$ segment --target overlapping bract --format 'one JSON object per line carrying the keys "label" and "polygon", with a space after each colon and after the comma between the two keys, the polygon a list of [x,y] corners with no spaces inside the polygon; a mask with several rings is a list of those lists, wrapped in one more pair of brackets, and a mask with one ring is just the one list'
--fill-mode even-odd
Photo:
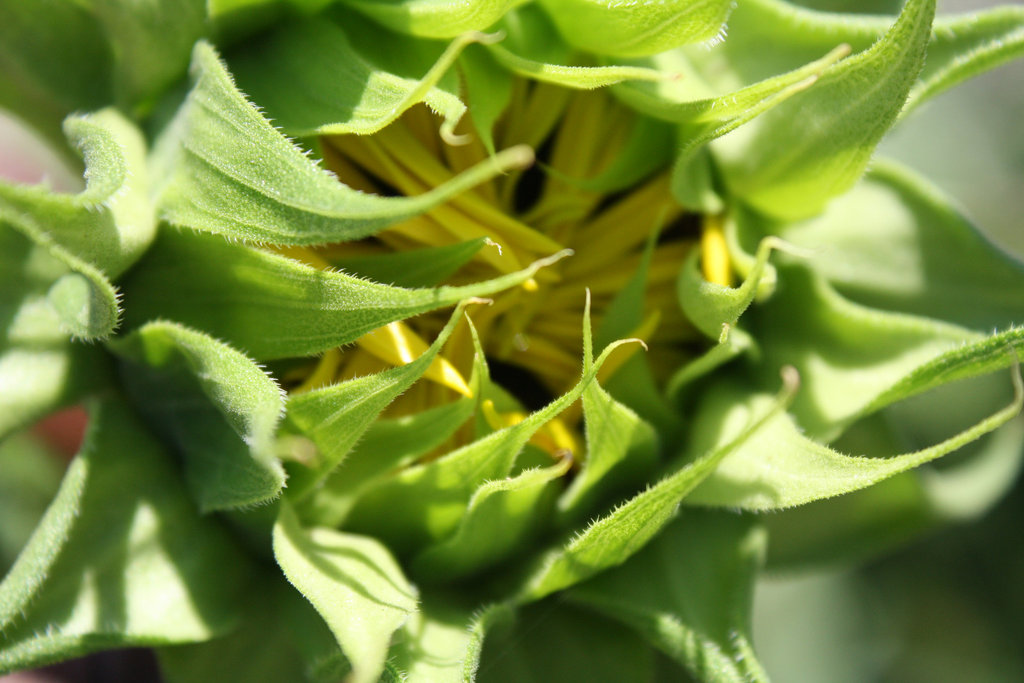
{"label": "overlapping bract", "polygon": [[[111,647],[157,644],[170,680],[425,680],[624,680],[623,668],[591,662],[596,649],[626,647],[629,679],[642,680],[655,647],[706,681],[764,680],[747,633],[750,585],[764,556],[765,532],[757,517],[734,510],[778,510],[855,491],[934,459],[1015,419],[1024,397],[1019,381],[977,382],[955,399],[966,420],[903,456],[892,437],[871,457],[841,453],[846,430],[917,394],[1015,365],[1024,341],[1024,267],[995,249],[925,182],[888,163],[863,173],[880,138],[908,109],[954,83],[1024,52],[1024,14],[1013,7],[933,24],[933,0],[909,0],[898,18],[852,20],[767,0],[738,1],[725,42],[713,48],[734,3],[677,1],[636,5],[594,0],[508,2],[211,0],[204,2],[54,2],[54,13],[35,12],[27,0],[0,7],[0,60],[13,76],[0,79],[0,100],[56,140],[59,121],[85,160],[87,187],[78,196],[0,185],[0,315],[0,437],[59,407],[87,399],[92,419],[89,436],[45,518],[0,588],[0,672]],[[412,198],[370,195],[342,185],[316,162],[317,134],[374,134],[421,102],[438,113],[450,142],[467,113],[487,147],[518,78],[579,90],[605,87],[644,117],[612,172],[581,181],[613,191],[673,162],[673,194],[687,209],[723,215],[730,262],[745,281],[735,289],[703,279],[697,250],[679,269],[678,306],[707,339],[692,361],[659,377],[638,354],[602,387],[597,373],[643,307],[647,261],[622,293],[594,343],[586,318],[578,383],[517,424],[497,428],[482,418],[485,399],[498,393],[478,344],[471,396],[405,417],[380,417],[386,406],[424,373],[462,317],[462,308],[426,353],[405,366],[289,397],[257,362],[310,356],[352,341],[374,328],[525,283],[560,254],[508,275],[470,285],[409,288],[300,264],[260,246],[321,244],[367,237],[533,159],[529,149],[507,149],[448,183]],[[545,423],[580,399],[587,452],[544,462],[528,441]],[[551,630],[576,628],[580,637],[551,657],[541,635],[507,622],[554,593],[583,608],[549,601]],[[773,516],[770,532],[787,541],[783,561],[820,560],[824,548],[792,511]],[[985,442],[978,456],[1005,463],[1020,458],[1023,435],[1017,424]],[[878,520],[840,514],[843,532],[870,547]],[[935,495],[890,508],[938,518],[950,514]],[[515,665],[488,667],[487,644],[517,652]],[[174,90],[192,60],[188,95]],[[472,438],[437,454],[458,430]],[[399,254],[376,272],[403,272]],[[997,487],[965,507],[984,508]],[[663,157],[666,135],[676,142],[671,159]]]}

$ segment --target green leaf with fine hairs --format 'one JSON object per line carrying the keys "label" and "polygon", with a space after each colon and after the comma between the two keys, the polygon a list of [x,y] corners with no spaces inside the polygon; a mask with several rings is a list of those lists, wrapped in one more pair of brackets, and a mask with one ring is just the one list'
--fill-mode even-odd
{"label": "green leaf with fine hairs", "polygon": [[537,261],[524,270],[466,286],[444,286],[432,289],[406,289],[379,284],[336,272],[317,270],[287,258],[228,241],[217,236],[165,230],[139,266],[121,284],[131,305],[126,308],[125,325],[131,328],[157,318],[170,319],[211,334],[259,360],[314,354],[353,341],[363,334],[394,321],[455,304],[464,299],[485,296],[525,282],[543,267],[559,260],[563,253]]}
{"label": "green leaf with fine hairs", "polygon": [[[801,266],[778,267],[783,284],[769,301],[748,311],[745,320],[763,350],[763,383],[772,379],[768,368],[788,364],[800,371],[802,388],[794,403],[793,412],[800,425],[813,437],[830,441],[853,421],[889,404],[942,383],[979,374],[1008,366],[1021,333],[1018,328],[989,338],[972,330],[922,317],[886,312],[858,305],[839,295],[821,276]],[[916,376],[932,363],[947,364],[930,374],[926,385]],[[904,383],[914,388],[910,393],[900,388]],[[768,327],[772,334],[758,333]]]}
{"label": "green leaf with fine hairs", "polygon": [[603,571],[621,565],[638,552],[670,522],[678,509],[679,503],[719,467],[722,460],[745,444],[786,408],[796,389],[796,381],[792,373],[784,373],[784,385],[778,396],[757,406],[757,410],[744,413],[745,424],[730,435],[734,438],[728,443],[719,441],[694,460],[628,500],[575,535],[571,540],[541,556],[524,580],[514,599],[517,604],[531,602],[579,583]]}
{"label": "green leaf with fine hairs", "polygon": [[627,564],[607,572],[570,590],[567,598],[591,607],[633,628],[650,643],[686,667],[698,680],[735,683],[766,682],[768,678],[753,652],[750,634],[750,616],[755,576],[764,560],[768,536],[750,517],[716,511],[687,510]]}
{"label": "green leaf with fine hairs", "polygon": [[495,605],[481,609],[456,595],[441,593],[436,598],[429,592],[424,595],[419,609],[403,626],[397,635],[388,659],[403,676],[402,680],[436,683],[462,683],[475,679],[479,656],[485,633],[510,615],[511,611],[507,606]]}
{"label": "green leaf with fine hairs", "polygon": [[353,683],[373,683],[383,672],[392,635],[417,610],[417,595],[386,548],[374,539],[323,528],[304,529],[287,502],[283,502],[274,529],[274,554],[286,577],[314,606],[327,623],[352,666],[352,672],[348,678]]}
{"label": "green leaf with fine hairs", "polygon": [[85,164],[86,189],[74,195],[55,193],[46,187],[0,184],[0,210],[17,214],[36,225],[52,241],[74,256],[87,262],[111,278],[115,278],[134,263],[151,242],[156,232],[154,212],[150,201],[145,142],[139,130],[115,109],[105,109],[92,114],[69,117],[63,124],[69,142],[80,152]]}
{"label": "green leaf with fine hairs", "polygon": [[696,249],[692,250],[682,268],[677,283],[677,294],[680,305],[689,320],[704,334],[713,338],[721,338],[724,326],[733,327],[758,295],[765,296],[770,295],[776,279],[775,269],[767,262],[772,250],[783,246],[779,240],[765,239],[759,244],[753,264],[742,283],[737,288],[729,287],[705,280],[699,266],[701,252]]}
{"label": "green leaf with fine hairs", "polygon": [[457,529],[446,539],[425,549],[414,558],[411,565],[412,572],[420,580],[446,583],[458,580],[509,559],[525,549],[537,534],[552,512],[556,492],[555,485],[558,479],[566,474],[572,464],[572,457],[564,457],[555,464],[544,468],[530,468],[512,477],[487,482],[474,491]]}
{"label": "green leaf with fine hairs", "polygon": [[376,254],[333,259],[331,264],[346,272],[381,283],[404,287],[428,287],[437,286],[473,258],[486,245],[492,248],[494,243],[484,237],[454,244],[383,254]]}
{"label": "green leaf with fine hairs", "polygon": [[57,492],[63,472],[61,456],[39,438],[24,433],[0,440],[0,519],[4,520],[0,528],[0,573],[6,574],[25,545]]}
{"label": "green leaf with fine hairs", "polygon": [[[394,122],[408,108],[422,101],[444,119],[443,130],[450,134],[467,108],[454,92],[459,88],[451,72],[456,59],[466,46],[484,37],[474,34],[463,35],[447,45],[391,32],[353,12],[317,16],[285,25],[261,42],[247,45],[231,53],[228,62],[241,90],[264,109],[264,114],[288,135],[371,134]],[[378,46],[387,44],[389,49],[382,53]],[[317,60],[309,60],[310,52],[317,54]]]}
{"label": "green leaf with fine hairs", "polygon": [[344,466],[331,473],[309,497],[297,504],[297,513],[304,519],[315,520],[323,526],[337,527],[341,525],[349,511],[365,488],[385,477],[392,471],[408,465],[443,444],[473,415],[475,404],[474,398],[464,397],[457,401],[439,406],[413,415],[388,419],[378,418],[367,430],[344,461]]}
{"label": "green leaf with fine hairs", "polygon": [[525,5],[505,15],[498,26],[505,35],[504,41],[489,45],[488,49],[497,61],[508,70],[522,77],[575,89],[593,89],[630,80],[659,81],[671,76],[643,66],[623,65],[594,65],[579,64],[575,50],[563,40],[549,15],[537,5]]}
{"label": "green leaf with fine hairs", "polygon": [[899,18],[887,34],[872,47],[827,69],[811,89],[793,96],[759,117],[756,121],[716,141],[713,147],[720,164],[727,187],[744,201],[766,213],[788,219],[802,218],[819,212],[830,198],[849,189],[859,179],[877,143],[896,119],[922,67],[934,12],[934,0],[908,0]]}
{"label": "green leaf with fine hairs", "polygon": [[715,39],[719,35],[733,6],[732,0],[667,0],[663,2],[638,4],[617,2],[613,0],[541,0],[541,4],[551,17],[565,41],[577,48],[598,54],[622,57],[651,55],[687,44]]}
{"label": "green leaf with fine hairs", "polygon": [[[771,539],[767,563],[772,570],[792,571],[873,557],[945,522],[975,520],[1003,498],[1016,481],[1024,456],[1024,419],[1018,417],[963,449],[968,457],[958,454],[952,462],[895,475],[868,488],[778,512],[763,518]],[[895,422],[903,415],[884,414],[866,421],[863,429],[858,425],[833,446],[841,452],[894,453],[907,447],[894,433]],[[951,384],[938,400],[943,400],[953,391],[963,391],[961,386]]]}
{"label": "green leaf with fine hairs", "polygon": [[290,425],[311,439],[319,451],[319,460],[306,466],[293,468],[289,496],[295,501],[308,493],[343,462],[351,449],[387,406],[420,378],[437,356],[461,317],[464,307],[460,305],[432,345],[416,359],[406,364],[369,375],[292,396],[288,403],[288,420]]}
{"label": "green leaf with fine hairs", "polygon": [[435,0],[396,0],[388,2],[376,2],[372,0],[342,0],[345,4],[368,16],[377,22],[397,32],[428,38],[451,38],[470,31],[481,31],[492,25],[516,4],[518,0],[476,0],[472,2],[439,2]]}
{"label": "green leaf with fine hairs", "polygon": [[[1015,397],[1010,405],[937,444],[914,452],[883,458],[869,458],[842,454],[807,437],[789,414],[779,413],[760,426],[754,438],[746,441],[719,464],[718,468],[687,498],[687,503],[757,510],[786,508],[859,490],[947,454],[994,430],[1020,413],[1024,400],[1019,371],[1014,368]],[[751,395],[742,387],[721,383],[708,392],[694,420],[693,452],[701,452],[731,438],[745,423],[750,412],[759,410],[767,400],[766,395]],[[986,371],[1003,356],[1003,365],[1009,364],[1011,351],[1004,342],[997,352],[984,347],[982,343],[960,349],[915,373],[886,399],[912,395],[932,385],[948,365],[958,365],[974,375]],[[1024,333],[1017,333],[1016,345],[1024,344]]]}
{"label": "green leaf with fine hairs", "polygon": [[88,393],[105,387],[110,369],[109,361],[99,346],[71,342],[62,327],[60,316],[47,295],[55,280],[67,274],[67,267],[50,252],[0,220],[0,317],[5,323],[0,335],[0,439],[4,439],[20,428],[63,406],[69,405]]}
{"label": "green leaf with fine hairs", "polygon": [[311,244],[353,240],[372,234],[388,225],[426,211],[459,192],[483,182],[508,169],[531,164],[533,153],[523,146],[505,150],[442,185],[414,197],[385,197],[359,192],[344,185],[319,166],[269,123],[235,86],[231,76],[210,44],[199,42],[193,53],[192,71],[196,83],[178,114],[161,135],[155,154],[157,173],[165,178],[157,199],[160,215],[172,223],[254,242],[282,244]]}
{"label": "green leaf with fine hairs", "polygon": [[[659,444],[658,434],[650,424],[643,420],[633,411],[617,401],[595,381],[585,389],[582,398],[586,444],[585,455],[573,480],[558,499],[557,512],[559,522],[564,526],[571,522],[577,522],[587,514],[593,514],[596,502],[607,498],[610,493],[627,491],[640,485],[644,477],[653,470],[657,457]],[[584,371],[589,371],[593,363],[593,341],[590,326],[590,305],[589,297],[584,315],[585,322],[583,333]],[[648,247],[638,273],[618,296],[628,295],[630,289],[636,289],[642,294],[645,284],[650,252]],[[602,329],[618,327],[618,323],[624,322],[625,310],[615,316],[614,303],[607,312]],[[639,313],[634,306],[633,314]]]}
{"label": "green leaf with fine hairs", "polygon": [[[856,53],[866,50],[889,30],[889,18],[870,15],[837,13],[816,11],[778,0],[746,0],[740,3],[730,19],[730,36],[723,46],[729,67],[715,71],[728,74],[729,83],[736,78],[748,82],[770,76],[809,61],[840,43],[848,43]],[[960,15],[936,17],[928,45],[925,65],[910,94],[902,116],[922,103],[967,79],[1006,63],[1024,54],[1024,9],[1014,6],[1004,6]],[[773,50],[760,49],[766,36],[772,36]]]}
{"label": "green leaf with fine hairs", "polygon": [[761,234],[774,234],[801,248],[813,267],[846,297],[867,306],[942,319],[982,331],[1024,323],[1024,264],[992,245],[960,211],[924,180],[891,162],[875,161],[866,178],[850,192],[833,200],[821,216],[795,224],[773,224],[749,212],[739,211],[734,215],[742,240],[759,239]]}
{"label": "green leaf with fine hairs", "polygon": [[23,553],[0,587],[0,627],[5,637],[0,657],[0,673],[27,668],[101,649],[202,641],[225,632],[235,624],[250,565],[215,519],[198,516],[171,460],[120,403],[93,404],[86,444],[68,469],[59,492]]}
{"label": "green leaf with fine hairs", "polygon": [[489,481],[508,477],[512,472],[518,456],[532,436],[544,425],[578,399],[616,345],[610,345],[593,366],[570,391],[512,426],[502,428],[429,462],[409,467],[367,489],[358,500],[346,522],[347,528],[383,539],[400,554],[415,551],[447,538],[457,529],[475,492]]}
{"label": "green leaf with fine hairs", "polygon": [[203,512],[264,503],[277,497],[284,486],[285,473],[275,454],[274,436],[285,405],[280,388],[257,365],[235,349],[206,335],[173,322],[150,322],[125,337],[109,342],[112,350],[130,363],[123,368],[121,377],[138,402],[141,412],[168,443],[174,443],[185,458],[185,478]]}

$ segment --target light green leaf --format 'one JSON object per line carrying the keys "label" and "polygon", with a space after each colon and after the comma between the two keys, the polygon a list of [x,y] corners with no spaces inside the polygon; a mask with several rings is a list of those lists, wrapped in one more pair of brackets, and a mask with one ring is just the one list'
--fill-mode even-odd
{"label": "light green leaf", "polygon": [[1024,55],[1024,8],[1017,6],[1006,6],[962,16],[940,19],[936,21],[926,63],[919,82],[912,89],[902,116],[929,99],[971,78]]}
{"label": "light green leaf", "polygon": [[462,316],[464,306],[460,305],[431,346],[417,358],[406,364],[371,375],[356,378],[340,383],[292,396],[288,403],[288,420],[290,425],[311,439],[319,451],[319,460],[306,466],[293,468],[289,495],[292,500],[298,500],[305,495],[341,464],[351,449],[387,406],[420,378],[434,360]]}
{"label": "light green leaf", "polygon": [[[872,458],[844,455],[809,439],[788,414],[778,414],[763,424],[754,438],[749,439],[722,461],[717,469],[687,498],[687,503],[764,510],[795,506],[861,489],[945,455],[992,431],[1020,413],[1024,398],[1019,372],[1014,369],[1015,397],[1010,405],[938,444],[910,453],[884,458]],[[730,438],[745,423],[748,413],[759,410],[766,397],[719,383],[706,397],[695,420],[693,451],[698,452]],[[932,385],[948,363],[970,366],[972,374],[983,372],[999,359],[990,350],[978,344],[949,354],[952,359],[941,359],[916,373],[890,395],[908,396]],[[1000,349],[1005,357],[1013,353],[1004,342]],[[1024,336],[1017,334],[1017,345]]]}
{"label": "light green leaf", "polygon": [[172,223],[252,241],[285,244],[311,244],[351,240],[369,235],[392,223],[423,212],[455,194],[487,180],[508,169],[529,165],[533,159],[532,151],[522,146],[505,150],[442,185],[414,197],[385,197],[359,192],[344,185],[310,159],[268,122],[234,85],[231,77],[211,46],[200,41],[193,52],[192,70],[196,83],[185,104],[162,135],[156,151],[157,169],[167,180],[157,197],[161,216]]}
{"label": "light green leaf", "polygon": [[[108,337],[119,324],[119,294],[100,270],[74,255],[54,241],[46,231],[30,217],[23,215],[18,216],[0,208],[0,226],[17,230],[32,243],[33,251],[45,253],[50,277],[45,295],[47,311],[36,310],[28,312],[34,320],[27,324],[35,326],[44,315],[56,323],[55,330],[64,335],[89,340]],[[15,320],[16,327],[21,327],[24,323],[20,320]]]}
{"label": "light green leaf", "polygon": [[[652,426],[640,418],[631,410],[617,401],[595,381],[586,387],[582,397],[586,443],[586,453],[573,480],[558,500],[557,514],[560,523],[577,522],[586,514],[593,514],[595,503],[612,493],[626,491],[641,484],[644,476],[650,473],[657,459],[659,446],[658,435]],[[585,314],[586,323],[583,330],[584,371],[589,371],[593,363],[593,345],[589,322],[590,316],[590,303],[588,298]],[[630,281],[619,296],[624,296],[635,283],[642,290],[649,261],[649,247],[636,278]],[[613,314],[614,302],[607,313],[606,323],[612,327],[617,325]]]}
{"label": "light green leaf", "polygon": [[876,161],[865,179],[850,192],[832,201],[821,216],[797,224],[773,225],[748,212],[736,212],[737,229],[748,241],[766,233],[777,234],[788,242],[804,248],[815,269],[843,294],[864,305],[943,319],[984,332],[1010,323],[1024,323],[1024,265],[989,242],[939,191],[915,175],[894,164]]}
{"label": "light green leaf", "polygon": [[416,577],[422,580],[446,582],[456,581],[485,568],[493,566],[521,551],[546,522],[553,509],[555,489],[552,484],[566,474],[572,464],[572,457],[565,457],[550,467],[528,469],[513,477],[488,482],[479,487],[472,495],[458,527],[450,537],[425,549],[414,558],[411,567]]}
{"label": "light green leaf", "polygon": [[474,680],[485,632],[510,615],[509,608],[499,605],[480,609],[457,596],[446,594],[435,597],[428,593],[423,598],[421,609],[411,616],[396,636],[396,641],[390,653],[391,661],[409,683],[461,683]]}
{"label": "light green leaf", "polygon": [[[999,429],[966,447],[949,462],[939,461],[937,465],[899,474],[866,488],[836,498],[814,502],[763,517],[771,539],[768,562],[772,570],[792,571],[842,562],[860,561],[886,551],[943,523],[976,519],[1003,498],[1017,479],[1024,456],[1024,421],[1018,416]],[[893,427],[904,415],[883,413],[856,426],[833,447],[842,452],[893,453],[906,449],[906,440],[896,438]],[[952,385],[935,400],[942,402],[950,393],[964,390],[960,386]]]}
{"label": "light green leaf", "polygon": [[451,38],[469,31],[478,31],[489,28],[520,0],[480,0],[451,2],[446,0],[391,0],[387,2],[377,2],[373,0],[342,0],[346,4],[365,14],[384,26],[401,33],[430,38]]}
{"label": "light green leaf", "polygon": [[650,55],[686,44],[715,39],[721,32],[733,5],[730,0],[668,0],[664,2],[639,4],[617,2],[613,0],[541,0],[541,4],[550,15],[566,42],[580,49],[602,55],[625,57]]}
{"label": "light green leaf", "polygon": [[142,263],[121,284],[131,304],[126,310],[126,326],[130,328],[156,318],[169,318],[216,336],[258,360],[314,354],[355,340],[361,335],[386,324],[432,310],[454,305],[462,300],[498,292],[526,281],[543,267],[561,259],[565,252],[535,262],[524,270],[479,283],[456,287],[444,286],[433,289],[405,289],[379,284],[335,272],[318,270],[292,260],[212,236],[168,230],[163,232]]}
{"label": "light green leaf", "polygon": [[411,552],[450,536],[458,527],[475,492],[487,482],[509,476],[520,452],[534,433],[579,398],[588,384],[593,381],[597,371],[617,344],[613,344],[596,360],[594,369],[584,375],[575,387],[542,409],[531,414],[517,424],[495,431],[430,462],[409,467],[367,489],[355,506],[346,522],[347,528],[387,540],[389,546],[400,553]]}
{"label": "light green leaf", "polygon": [[304,529],[288,503],[283,501],[274,531],[274,553],[288,580],[310,601],[327,623],[352,665],[352,673],[348,679],[354,683],[370,683],[377,680],[383,670],[392,635],[417,609],[417,591],[408,582],[386,548],[373,539],[322,528]]}
{"label": "light green leaf", "polygon": [[475,404],[474,398],[466,397],[414,415],[390,419],[376,419],[345,459],[343,467],[337,469],[323,481],[322,486],[316,489],[297,506],[297,513],[304,519],[315,520],[322,526],[339,527],[363,490],[392,471],[408,465],[441,445],[473,415]]}
{"label": "light green leaf", "polygon": [[112,102],[112,58],[97,20],[81,3],[70,0],[8,0],[0,5],[0,81],[0,105],[36,127],[50,142],[63,151],[64,137],[61,133],[61,123],[73,111],[94,111]]}
{"label": "light green leaf", "polygon": [[133,0],[85,0],[85,4],[91,6],[103,28],[114,59],[113,70],[114,93],[118,103],[128,111],[147,114],[155,102],[168,88],[185,75],[192,46],[205,33],[206,0],[161,0],[157,2],[140,2]]}
{"label": "light green leaf", "polygon": [[632,627],[652,644],[688,668],[697,680],[742,683],[769,680],[754,654],[750,639],[750,616],[754,578],[764,559],[768,536],[751,518],[715,511],[688,510],[628,563],[568,591],[569,599],[589,606]]}
{"label": "light green leaf", "polygon": [[[889,18],[859,14],[820,12],[777,0],[743,0],[730,19],[730,36],[723,46],[730,67],[741,80],[761,79],[804,63],[840,43],[850,44],[855,52],[864,51],[885,34],[890,22]],[[969,78],[1019,57],[1024,51],[1024,10],[1013,5],[966,14],[936,17],[930,38],[925,66],[912,89],[902,116],[925,101]],[[773,50],[763,51],[760,41],[767,35],[773,36]]]}
{"label": "light green leaf", "polygon": [[[444,118],[442,129],[448,137],[467,108],[455,93],[459,85],[441,77],[450,76],[453,63],[467,45],[486,39],[482,34],[466,34],[446,45],[389,31],[352,12],[321,15],[281,27],[263,41],[247,45],[232,53],[229,63],[241,90],[266,111],[265,115],[289,135],[305,136],[329,134],[373,134],[396,120],[406,110],[421,101]],[[384,54],[378,49],[383,43],[389,46]],[[318,57],[310,61],[310,53]]]}
{"label": "light green leaf", "polygon": [[642,66],[618,65],[597,66],[576,64],[579,60],[574,50],[563,40],[548,14],[538,6],[528,4],[508,13],[498,25],[506,37],[504,41],[487,46],[496,60],[507,69],[523,77],[576,89],[593,89],[629,80],[660,81],[672,75]]}
{"label": "light green leaf", "polygon": [[[765,382],[771,379],[771,369],[790,364],[800,372],[802,388],[794,403],[793,412],[801,426],[813,437],[829,441],[856,419],[900,398],[900,394],[883,394],[919,367],[935,359],[956,358],[955,349],[966,343],[993,344],[992,357],[1009,362],[999,350],[1013,341],[997,338],[987,343],[983,335],[964,328],[921,317],[886,312],[854,304],[841,296],[817,274],[802,267],[778,265],[779,281],[784,283],[766,303],[748,310],[745,320],[763,352],[762,368]],[[951,377],[935,379],[934,384]]]}
{"label": "light green leaf", "polygon": [[112,350],[132,363],[122,368],[122,379],[137,400],[141,412],[168,443],[173,443],[184,455],[186,480],[203,512],[264,503],[277,497],[284,486],[285,473],[275,454],[274,437],[284,406],[281,389],[254,362],[224,343],[174,322],[151,322],[108,344]]}
{"label": "light green leaf", "polygon": [[677,294],[680,305],[687,318],[702,332],[709,337],[719,339],[723,336],[723,326],[734,327],[740,317],[758,295],[769,296],[775,285],[776,277],[775,269],[767,263],[772,250],[786,246],[779,240],[766,238],[759,244],[753,265],[740,286],[732,288],[705,280],[699,265],[701,251],[697,249],[691,251],[680,273],[677,283]]}
{"label": "light green leaf", "polygon": [[486,237],[450,245],[423,248],[385,254],[359,256],[333,260],[333,265],[351,274],[378,282],[403,287],[431,287],[439,284],[471,260],[484,245],[494,245]]}
{"label": "light green leaf", "polygon": [[681,401],[692,384],[703,377],[742,354],[755,351],[757,347],[755,341],[748,333],[737,327],[725,326],[717,343],[697,358],[681,366],[671,377],[666,388],[666,394],[677,404]]}
{"label": "light green leaf", "polygon": [[69,142],[80,152],[85,162],[86,189],[79,194],[71,195],[55,193],[42,186],[23,186],[0,183],[0,211],[17,213],[22,220],[31,222],[53,242],[72,254],[104,272],[107,277],[115,278],[134,263],[151,242],[156,232],[154,211],[150,203],[145,141],[137,128],[115,109],[106,109],[92,114],[70,117],[63,124]]}
{"label": "light green leaf", "polygon": [[109,371],[109,362],[99,347],[70,342],[56,310],[46,296],[54,280],[67,273],[65,265],[42,247],[0,220],[0,318],[4,323],[0,336],[0,440],[52,411],[76,401],[86,393],[105,387]]}
{"label": "light green leaf", "polygon": [[776,399],[757,405],[758,411],[745,413],[743,428],[730,433],[734,440],[727,443],[720,441],[697,458],[619,506],[610,513],[596,520],[566,543],[543,556],[529,574],[514,598],[517,603],[531,602],[579,583],[605,570],[618,566],[637,553],[673,518],[680,502],[717,468],[722,459],[742,446],[781,413],[791,400],[797,383],[790,373],[784,373],[784,387]]}
{"label": "light green leaf", "polygon": [[4,634],[4,646],[0,654],[0,674],[102,649],[206,640],[233,627],[249,565],[214,519],[200,519],[170,460],[130,416],[125,406],[111,402],[93,407],[85,446],[69,467],[57,497],[19,559],[0,587],[0,626]]}
{"label": "light green leaf", "polygon": [[459,65],[465,92],[465,97],[475,131],[489,154],[495,154],[494,135],[494,126],[506,109],[512,97],[513,81],[512,75],[484,47],[477,45],[469,45],[460,56]]}
{"label": "light green leaf", "polygon": [[879,140],[895,121],[922,67],[934,11],[934,0],[908,0],[901,15],[888,33],[871,48],[827,69],[815,85],[762,115],[756,122],[716,141],[714,148],[723,170],[723,178],[731,191],[763,212],[789,219],[800,218],[819,212],[830,198],[847,190],[858,180]]}

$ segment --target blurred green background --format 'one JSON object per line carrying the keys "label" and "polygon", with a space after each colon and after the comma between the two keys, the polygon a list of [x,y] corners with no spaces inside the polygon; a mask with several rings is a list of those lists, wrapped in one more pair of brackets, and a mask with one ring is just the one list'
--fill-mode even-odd
{"label": "blurred green background", "polygon": [[[1024,542],[1020,533],[1024,512],[1024,488],[1019,481],[1011,494],[979,520],[930,533],[892,554],[870,560],[858,569],[827,567],[794,575],[770,576],[759,584],[755,600],[755,643],[772,678],[783,683],[945,683],[1024,681]],[[1024,258],[1024,60],[964,84],[923,107],[885,140],[880,153],[900,160],[923,173],[952,196],[994,241]],[[60,190],[81,187],[81,180],[63,167],[56,156],[0,112],[0,175],[26,182],[46,181]],[[42,511],[43,492],[57,482],[54,468],[25,469],[19,496],[0,493],[7,503],[20,502],[35,515]],[[896,13],[900,0],[799,0],[800,4],[830,10]],[[939,12],[955,13],[995,5],[977,0],[939,0]],[[5,529],[1,551],[16,547],[32,525],[29,519]],[[0,448],[0,463],[11,466],[8,450],[25,445],[9,443]],[[0,552],[0,567],[13,559]]]}

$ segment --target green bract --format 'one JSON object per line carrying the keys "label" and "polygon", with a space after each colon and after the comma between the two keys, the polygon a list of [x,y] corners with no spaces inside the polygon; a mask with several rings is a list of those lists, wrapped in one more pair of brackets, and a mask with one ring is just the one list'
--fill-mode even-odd
{"label": "green bract", "polygon": [[[1024,54],[1024,8],[1010,7],[935,19],[935,0],[907,0],[898,17],[828,14],[773,0],[516,0],[155,0],[5,0],[0,6],[0,105],[23,118],[85,170],[78,194],[0,183],[0,562],[11,565],[0,588],[0,675],[108,648],[153,646],[168,681],[673,681],[766,681],[749,628],[752,585],[763,567],[803,567],[882,549],[913,527],[978,514],[1006,490],[959,475],[978,466],[1012,473],[1024,451],[1018,359],[1024,351],[1024,266],[988,243],[964,215],[923,179],[873,154],[880,140],[912,107],[976,74]],[[74,404],[88,409],[89,431],[61,482],[24,432],[45,415]],[[971,452],[940,470],[926,464],[974,441]]]}

